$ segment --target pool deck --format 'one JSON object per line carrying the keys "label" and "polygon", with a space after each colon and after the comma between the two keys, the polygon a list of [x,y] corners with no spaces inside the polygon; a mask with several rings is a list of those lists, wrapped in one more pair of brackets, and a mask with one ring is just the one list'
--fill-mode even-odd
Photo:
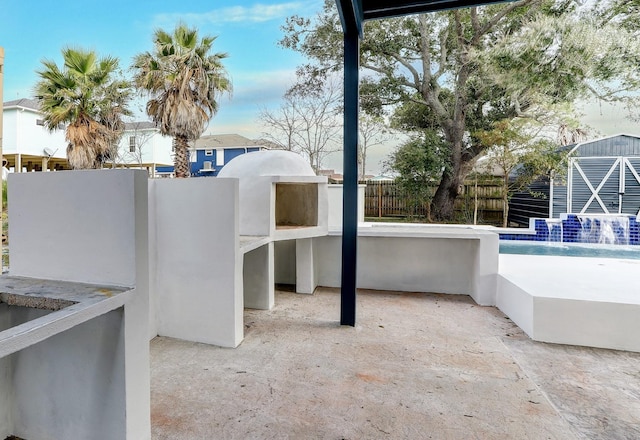
{"label": "pool deck", "polygon": [[640,340],[638,334],[640,319],[640,260],[501,254],[499,262],[498,291],[496,301],[498,307],[505,313],[534,340],[548,342],[635,351],[640,351]]}
{"label": "pool deck", "polygon": [[277,290],[275,306],[271,311],[245,310],[246,340],[234,350],[165,338],[155,338],[151,344],[152,414],[152,440],[237,439],[380,439],[603,440],[640,438],[640,353],[533,342],[495,307],[480,307],[467,296],[454,295],[359,291],[356,328],[338,325],[340,297],[339,289],[318,288],[312,296]]}

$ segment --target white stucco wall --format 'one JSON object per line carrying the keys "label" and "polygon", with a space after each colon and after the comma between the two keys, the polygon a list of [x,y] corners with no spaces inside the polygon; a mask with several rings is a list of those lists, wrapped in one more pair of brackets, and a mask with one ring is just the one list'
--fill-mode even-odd
{"label": "white stucco wall", "polygon": [[[327,186],[328,190],[328,226],[329,230],[342,230],[343,202],[343,184],[330,184]],[[364,222],[365,217],[364,200],[366,185],[358,185],[358,222]]]}
{"label": "white stucco wall", "polygon": [[[11,205],[11,275],[25,277],[130,287],[134,289],[124,306],[60,333],[52,332],[52,336],[9,356],[13,381],[12,415],[14,434],[26,438],[50,439],[69,438],[105,438],[148,439],[150,435],[150,392],[148,322],[149,307],[148,296],[148,193],[146,172],[139,170],[93,170],[46,173],[13,174],[9,178],[8,194]],[[35,314],[39,310],[11,311],[11,319],[19,319],[20,313]]]}
{"label": "white stucco wall", "polygon": [[155,209],[152,215],[156,222],[155,239],[155,278],[153,282],[159,335],[229,347],[236,347],[243,339],[243,300],[242,255],[239,250],[238,179],[194,179],[157,180],[153,185]]}
{"label": "white stucco wall", "polygon": [[[125,361],[123,314],[122,310],[117,310],[87,322],[21,351],[11,356],[15,391],[13,402],[13,434],[22,438],[48,440],[78,438],[102,440],[145,438],[127,436],[126,417],[122,417],[126,407]],[[23,309],[21,313],[33,313],[33,309]],[[73,356],[63,355],[72,352]]]}
{"label": "white stucco wall", "polygon": [[[145,214],[147,209],[146,173],[138,170],[105,170],[73,171],[49,173],[10,174],[8,182],[8,198],[11,209],[11,221],[9,227],[11,239],[11,275],[38,278],[123,286],[136,286],[136,224],[135,209],[136,203],[144,204]],[[135,198],[144,196],[140,201]]]}
{"label": "white stucco wall", "polygon": [[158,179],[148,179],[148,250],[149,280],[149,338],[150,340],[159,335],[157,319],[157,285],[158,277],[156,276],[158,259],[157,256],[157,245],[158,239],[157,235],[156,206],[156,194],[155,185]]}
{"label": "white stucco wall", "polygon": [[243,267],[243,285],[244,307],[265,310],[269,310],[273,307],[275,299],[274,286],[274,243],[271,242],[244,254]]}
{"label": "white stucco wall", "polygon": [[282,241],[278,241],[274,243],[274,259],[275,283],[294,285],[296,282],[296,240],[286,240]]}
{"label": "white stucco wall", "polygon": [[[13,434],[13,387],[11,361],[11,357],[0,358],[0,438],[4,439],[8,436]],[[0,332],[10,327],[10,315],[8,311],[8,307],[4,304],[0,304]]]}
{"label": "white stucco wall", "polygon": [[[358,239],[357,288],[383,290],[417,292],[427,292],[470,295],[479,305],[494,305],[497,286],[498,256],[498,235],[489,232],[465,230],[447,231],[444,227],[417,231],[405,230],[399,226],[384,230],[373,227],[360,229]],[[314,238],[314,258],[318,263],[317,280],[318,286],[339,287],[341,282],[341,237],[337,235]]]}

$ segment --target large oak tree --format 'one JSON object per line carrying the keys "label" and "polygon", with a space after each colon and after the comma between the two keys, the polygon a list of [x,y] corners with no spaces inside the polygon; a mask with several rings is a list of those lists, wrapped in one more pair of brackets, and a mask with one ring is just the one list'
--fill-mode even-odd
{"label": "large oak tree", "polygon": [[[427,129],[435,131],[446,140],[449,152],[432,205],[432,216],[441,219],[451,218],[455,199],[461,191],[463,181],[477,159],[489,148],[475,133],[492,128],[494,122],[502,120],[531,119],[555,127],[562,123],[561,110],[570,109],[573,102],[595,96],[599,99],[633,101],[637,99],[639,71],[637,67],[640,53],[635,22],[627,17],[635,11],[624,7],[625,2],[605,1],[584,3],[567,0],[521,0],[511,3],[366,22],[361,47],[361,65],[366,74],[361,86],[362,106],[369,112],[396,111],[405,113],[399,124],[410,130]],[[300,69],[300,74],[319,80],[330,71],[342,68],[342,32],[334,2],[327,1],[324,9],[314,20],[297,16],[287,19],[281,45],[300,52],[311,61]]]}

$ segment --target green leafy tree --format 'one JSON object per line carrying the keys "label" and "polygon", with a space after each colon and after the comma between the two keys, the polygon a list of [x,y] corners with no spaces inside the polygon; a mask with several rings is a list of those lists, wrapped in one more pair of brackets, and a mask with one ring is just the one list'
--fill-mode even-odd
{"label": "green leafy tree", "polygon": [[[368,74],[361,84],[361,100],[363,108],[370,112],[398,111],[397,123],[409,130],[435,129],[448,144],[448,155],[432,205],[433,215],[440,219],[452,218],[455,201],[465,177],[488,147],[475,136],[478,130],[490,130],[494,122],[506,119],[536,120],[549,126],[558,126],[575,100],[592,98],[637,102],[639,70],[637,66],[640,49],[633,22],[612,18],[608,11],[615,2],[587,2],[583,4],[569,0],[521,0],[516,2],[376,21],[365,22],[364,39],[361,44],[361,66]],[[280,44],[305,55],[312,62],[300,68],[300,73],[319,82],[330,71],[342,68],[342,40],[341,29],[333,1],[328,1],[323,12],[313,20],[292,16],[283,28],[285,35]],[[621,13],[632,14],[620,5]]]}
{"label": "green leafy tree", "polygon": [[113,159],[117,151],[117,145],[124,128],[122,117],[129,114],[128,103],[131,97],[131,84],[118,76],[118,58],[109,57],[99,58],[94,51],[66,47],[62,52],[64,62],[61,68],[53,61],[46,59],[42,61],[44,68],[36,72],[40,78],[35,87],[35,94],[40,104],[45,126],[52,131],[66,126],[67,156],[70,166],[75,169],[98,168],[106,161]]}
{"label": "green leafy tree", "polygon": [[411,205],[414,214],[418,208],[426,207],[427,217],[430,221],[430,204],[438,179],[446,165],[446,158],[448,154],[448,147],[446,142],[433,131],[427,131],[415,136],[394,150],[384,163],[385,169],[398,175],[396,182]]}
{"label": "green leafy tree", "polygon": [[230,93],[232,88],[230,80],[222,61],[229,55],[225,53],[210,53],[216,37],[206,36],[199,38],[197,29],[179,23],[171,34],[161,29],[154,33],[154,51],[136,55],[133,62],[134,81],[137,88],[150,96],[145,109],[162,134],[173,137],[175,144],[174,164],[176,177],[190,177],[189,143],[199,138],[205,130],[211,118],[217,113],[219,96],[224,93]]}
{"label": "green leafy tree", "polygon": [[562,153],[552,141],[538,137],[525,126],[509,120],[502,120],[494,123],[492,130],[483,130],[476,133],[479,141],[485,146],[486,156],[486,164],[489,169],[498,169],[502,175],[503,226],[508,227],[509,202],[514,193],[526,190],[529,185],[539,178],[558,172],[565,163],[566,152]]}

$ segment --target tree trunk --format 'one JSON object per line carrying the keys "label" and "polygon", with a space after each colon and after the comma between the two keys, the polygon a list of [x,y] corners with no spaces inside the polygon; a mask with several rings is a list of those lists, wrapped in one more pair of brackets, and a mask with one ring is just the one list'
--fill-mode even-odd
{"label": "tree trunk", "polygon": [[363,180],[365,179],[366,165],[366,154],[363,150],[362,158],[362,162],[361,175],[360,179]]}
{"label": "tree trunk", "polygon": [[442,178],[432,201],[431,208],[431,212],[436,220],[452,220],[454,215],[454,203],[461,191],[463,181],[470,168],[463,161],[462,151],[464,130],[464,120],[463,115],[460,111],[452,122],[446,125],[445,130],[445,139],[450,143],[449,166],[443,172]]}
{"label": "tree trunk", "polygon": [[503,228],[508,226],[509,203],[508,191],[509,187],[508,182],[508,174],[503,179],[502,197],[503,205]]}
{"label": "tree trunk", "polygon": [[175,178],[187,178],[191,175],[190,171],[189,150],[188,140],[186,137],[178,136],[175,139],[175,147],[174,166]]}
{"label": "tree trunk", "polygon": [[460,179],[451,172],[445,171],[431,203],[431,212],[435,220],[450,220],[453,218],[454,210],[454,203],[460,192]]}

